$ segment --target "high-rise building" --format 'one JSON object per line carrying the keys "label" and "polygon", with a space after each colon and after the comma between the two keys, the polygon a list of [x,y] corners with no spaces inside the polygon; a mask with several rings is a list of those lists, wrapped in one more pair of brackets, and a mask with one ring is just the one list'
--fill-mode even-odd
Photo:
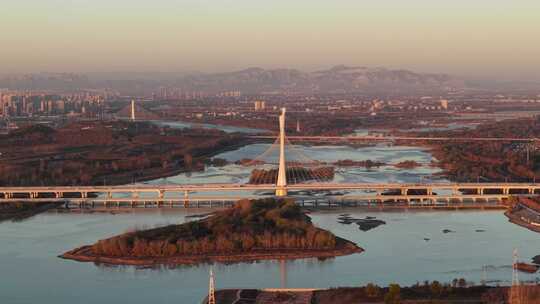
{"label": "high-rise building", "polygon": [[447,110],[448,108],[448,100],[446,99],[441,99],[440,101],[440,105],[442,109]]}
{"label": "high-rise building", "polygon": [[254,102],[255,111],[258,111],[265,110],[265,101],[258,100]]}

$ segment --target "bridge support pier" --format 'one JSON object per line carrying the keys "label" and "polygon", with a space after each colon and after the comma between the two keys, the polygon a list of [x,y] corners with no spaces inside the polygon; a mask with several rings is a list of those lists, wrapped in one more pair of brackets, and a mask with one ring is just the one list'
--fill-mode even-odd
{"label": "bridge support pier", "polygon": [[188,191],[185,191],[184,194],[184,207],[187,208],[189,207],[189,195]]}

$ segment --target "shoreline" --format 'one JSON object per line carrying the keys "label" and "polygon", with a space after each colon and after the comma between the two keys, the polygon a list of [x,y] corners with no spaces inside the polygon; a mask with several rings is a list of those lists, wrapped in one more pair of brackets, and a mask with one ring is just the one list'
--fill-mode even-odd
{"label": "shoreline", "polygon": [[517,216],[513,215],[510,211],[507,211],[503,214],[508,218],[509,222],[510,222],[514,224],[527,229],[534,232],[540,233],[540,226],[536,226],[522,220]]}
{"label": "shoreline", "polygon": [[22,205],[18,207],[12,205],[20,202],[6,203],[2,203],[4,209],[6,205],[7,206],[6,210],[0,209],[0,223],[4,221],[15,221],[27,219],[39,214],[47,212],[59,208],[61,204],[56,202],[49,201],[49,202],[38,203],[27,205]]}
{"label": "shoreline", "polygon": [[[452,282],[426,281],[422,284],[418,283],[410,286],[402,286],[394,283],[387,286],[379,286],[373,283],[362,286],[343,286],[324,288],[289,288],[285,287],[279,288],[228,288],[216,290],[215,295],[217,302],[225,304],[242,303],[290,303],[313,304],[356,303],[440,303],[448,304],[461,303],[508,303],[512,286],[494,286],[469,282],[462,278],[460,279],[455,278]],[[523,303],[535,303],[540,293],[540,285],[523,285],[519,296]],[[208,296],[202,298],[202,303],[208,303]]]}
{"label": "shoreline", "polygon": [[[201,134],[200,130],[193,129],[181,130],[171,129],[163,130],[158,126],[143,122],[134,124],[119,121],[107,125],[102,122],[80,123],[68,128],[64,126],[55,128],[43,127],[29,127],[16,134],[6,135],[3,139],[6,144],[1,150],[4,156],[0,162],[1,167],[4,171],[1,177],[3,185],[16,187],[78,185],[120,185],[155,180],[174,176],[191,171],[197,171],[203,169],[208,159],[226,151],[238,149],[253,142],[242,133],[228,133],[216,130]],[[17,136],[33,144],[31,149],[21,143]],[[47,167],[54,162],[54,170]],[[80,167],[83,173],[74,169]],[[40,166],[35,165],[39,161]]]}
{"label": "shoreline", "polygon": [[196,256],[198,255],[183,256],[142,258],[134,257],[115,257],[97,256],[90,253],[91,245],[86,245],[69,251],[63,254],[58,256],[59,258],[81,262],[92,262],[100,264],[116,265],[137,266],[147,267],[163,265],[193,265],[205,263],[222,263],[226,264],[233,263],[242,263],[269,260],[289,260],[313,258],[323,259],[339,257],[364,252],[364,250],[351,242],[341,239],[349,244],[353,244],[355,248],[344,248],[329,250],[298,251],[292,250],[271,252],[273,251],[256,251],[249,253],[243,253],[227,255],[220,254]]}
{"label": "shoreline", "polygon": [[[191,170],[184,167],[180,167],[178,168],[168,168],[162,169],[157,172],[152,172],[144,176],[137,177],[136,183],[155,181],[160,179],[172,177],[185,173],[193,172],[197,172],[201,170]],[[212,152],[198,156],[193,158],[194,161],[203,161],[206,159],[210,159],[222,153],[236,150],[252,143],[249,141],[251,140],[243,139],[236,144],[229,146],[223,147],[219,149],[213,150]],[[112,186],[119,185],[123,185],[130,184],[131,179],[133,175],[131,174],[121,173],[117,175],[106,176],[106,180],[110,183],[107,184]],[[142,175],[146,172],[142,171]]]}

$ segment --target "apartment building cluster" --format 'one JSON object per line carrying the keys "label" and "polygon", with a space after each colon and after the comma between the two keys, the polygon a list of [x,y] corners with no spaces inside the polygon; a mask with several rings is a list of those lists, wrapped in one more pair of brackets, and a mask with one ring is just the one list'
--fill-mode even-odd
{"label": "apartment building cluster", "polygon": [[3,117],[23,117],[56,115],[75,114],[94,114],[99,113],[102,109],[105,98],[99,94],[86,93],[70,94],[52,94],[29,92],[7,91],[2,91],[0,94],[0,115]]}
{"label": "apartment building cluster", "polygon": [[181,101],[198,100],[206,98],[215,97],[230,97],[237,98],[242,96],[242,92],[238,90],[231,90],[218,92],[214,94],[204,91],[200,91],[186,90],[181,88],[175,87],[169,87],[163,86],[159,87],[158,91],[153,93],[153,100],[177,100]]}

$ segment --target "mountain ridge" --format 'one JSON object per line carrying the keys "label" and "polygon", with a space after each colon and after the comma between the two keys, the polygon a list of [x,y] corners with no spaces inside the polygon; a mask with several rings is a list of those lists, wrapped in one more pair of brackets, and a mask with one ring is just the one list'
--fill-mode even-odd
{"label": "mountain ridge", "polygon": [[[330,93],[404,94],[433,94],[466,89],[490,89],[494,88],[505,89],[493,81],[474,81],[444,73],[422,73],[404,69],[395,69],[383,67],[370,67],[358,65],[337,65],[309,72],[293,68],[275,68],[269,69],[255,66],[226,72],[211,73],[205,72],[187,72],[183,73],[163,72],[136,72],[123,74],[119,72],[79,74],[73,73],[42,73],[0,77],[0,88],[39,90],[67,90],[109,88],[124,94],[137,95],[149,95],[159,91],[161,87],[171,87],[187,93],[194,92],[204,92],[211,95],[229,91],[240,91],[244,94],[285,93],[325,94]],[[526,85],[511,83],[504,86],[511,89],[535,87],[534,83]]]}

